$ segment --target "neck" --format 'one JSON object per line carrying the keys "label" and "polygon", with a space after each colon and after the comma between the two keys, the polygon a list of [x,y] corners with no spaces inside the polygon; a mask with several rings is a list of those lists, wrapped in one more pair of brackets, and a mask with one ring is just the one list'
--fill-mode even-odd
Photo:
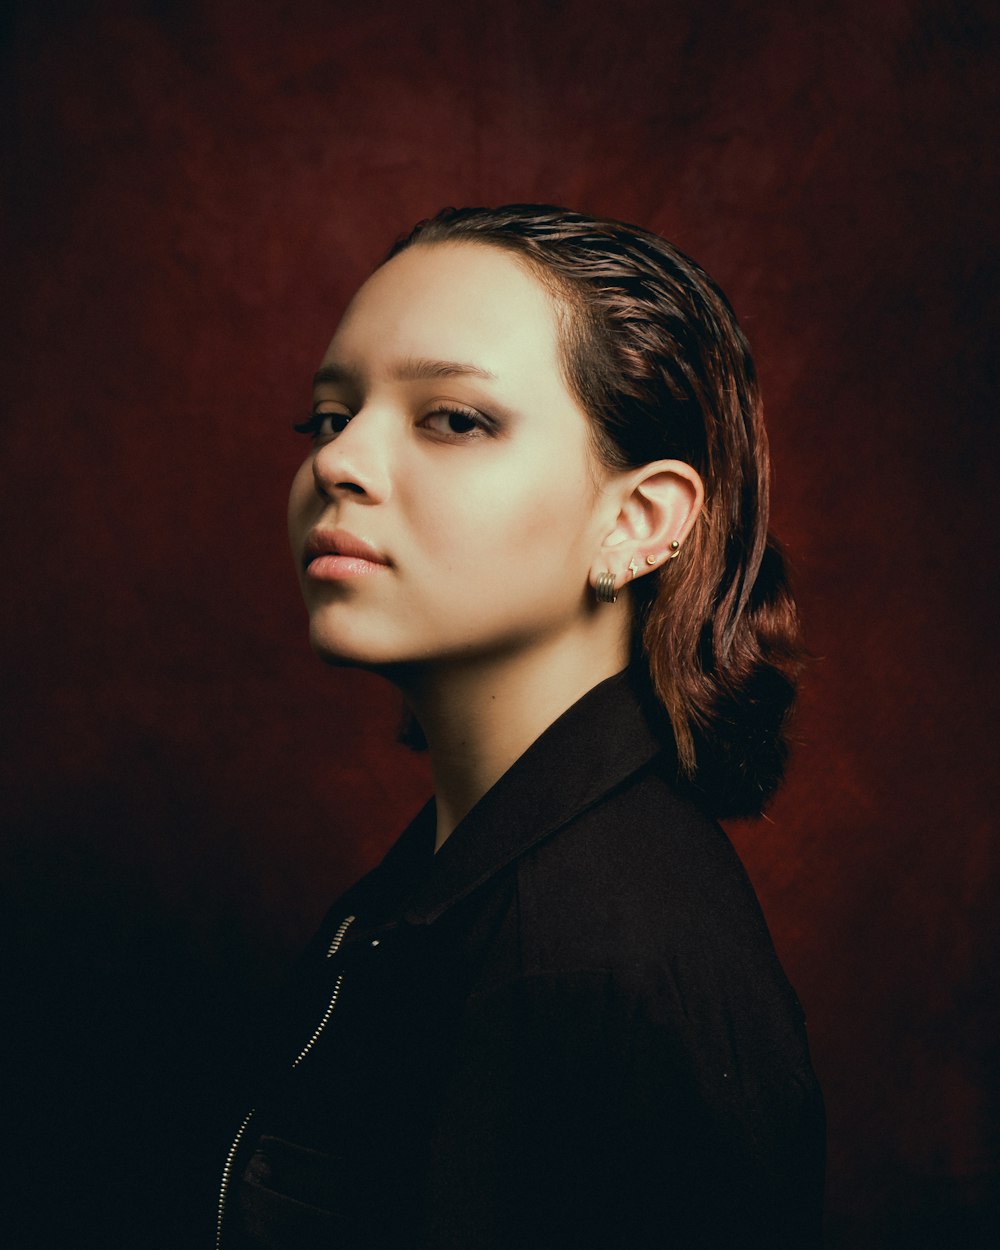
{"label": "neck", "polygon": [[461,819],[554,720],[596,684],[622,670],[627,665],[627,643],[621,639],[598,650],[586,647],[586,654],[563,641],[559,646],[537,647],[526,656],[524,652],[435,668],[433,672],[410,673],[398,682],[428,741],[437,810],[436,851],[445,842]]}

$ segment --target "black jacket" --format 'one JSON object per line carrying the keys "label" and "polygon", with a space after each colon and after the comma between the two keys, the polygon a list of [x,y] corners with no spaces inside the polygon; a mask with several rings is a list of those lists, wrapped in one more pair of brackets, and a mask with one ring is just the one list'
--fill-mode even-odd
{"label": "black jacket", "polygon": [[670,784],[676,762],[651,724],[627,673],[594,688],[543,734],[433,854],[434,808],[424,809],[381,864],[346,894],[329,915],[279,1013],[278,1058],[232,1154],[224,1198],[222,1246],[503,1250],[568,1247],[808,1247],[818,1245],[824,1148],[822,1104],[808,1056],[803,1015],[778,962],[751,886],[724,832]]}

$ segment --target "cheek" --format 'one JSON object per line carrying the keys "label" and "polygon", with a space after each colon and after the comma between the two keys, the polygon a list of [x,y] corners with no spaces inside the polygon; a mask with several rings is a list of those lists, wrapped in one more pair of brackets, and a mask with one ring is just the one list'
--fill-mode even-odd
{"label": "cheek", "polygon": [[554,481],[551,467],[524,466],[469,485],[469,489],[457,495],[438,493],[426,513],[429,538],[434,548],[444,554],[448,571],[484,589],[499,587],[506,595],[514,595],[519,585],[525,591],[530,584],[569,580],[574,585],[587,575],[590,560],[588,538],[592,517],[592,485],[584,467],[564,463]]}
{"label": "cheek", "polygon": [[307,460],[300,466],[291,483],[288,502],[288,526],[290,536],[294,539],[299,533],[303,525],[308,505],[313,495],[311,462]]}

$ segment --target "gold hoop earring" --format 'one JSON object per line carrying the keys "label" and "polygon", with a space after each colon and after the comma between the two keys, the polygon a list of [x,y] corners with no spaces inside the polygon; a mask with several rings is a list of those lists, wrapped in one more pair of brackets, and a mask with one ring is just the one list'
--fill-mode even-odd
{"label": "gold hoop earring", "polygon": [[598,575],[595,582],[595,596],[598,603],[613,604],[617,598],[617,593],[615,585],[616,579],[614,573],[609,570],[605,570]]}

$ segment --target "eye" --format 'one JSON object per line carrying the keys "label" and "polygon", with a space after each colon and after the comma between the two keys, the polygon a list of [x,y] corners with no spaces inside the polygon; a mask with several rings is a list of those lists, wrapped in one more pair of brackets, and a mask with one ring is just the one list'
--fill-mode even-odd
{"label": "eye", "polygon": [[306,420],[293,424],[293,430],[298,433],[308,435],[315,439],[333,437],[342,432],[351,419],[351,413],[341,412],[328,412],[314,411]]}
{"label": "eye", "polygon": [[473,409],[468,409],[456,406],[441,406],[422,417],[418,424],[423,428],[448,438],[465,440],[479,436],[496,434],[497,430],[494,422],[487,416]]}

